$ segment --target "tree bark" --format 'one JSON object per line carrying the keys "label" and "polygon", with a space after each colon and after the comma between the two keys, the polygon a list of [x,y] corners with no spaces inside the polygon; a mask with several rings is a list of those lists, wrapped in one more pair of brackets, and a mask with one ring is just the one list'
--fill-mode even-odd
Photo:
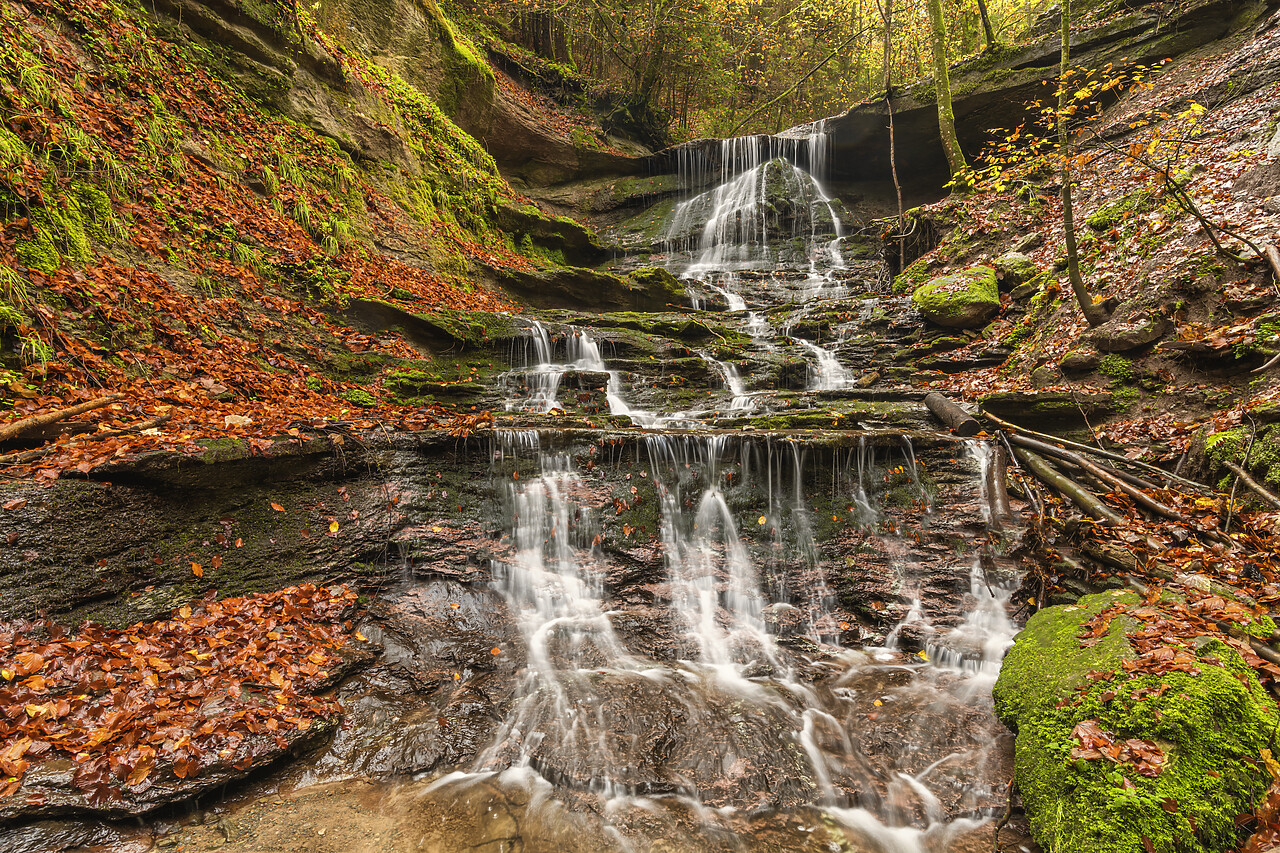
{"label": "tree bark", "polygon": [[1078,248],[1074,228],[1071,162],[1072,154],[1066,110],[1067,102],[1067,75],[1069,68],[1070,46],[1070,0],[1061,0],[1061,46],[1058,106],[1056,117],[1057,131],[1061,161],[1061,197],[1063,213],[1063,223],[1070,285],[1084,316],[1091,327],[1100,325],[1108,319],[1101,307],[1095,304],[1084,283],[1080,272]]}
{"label": "tree bark", "polygon": [[892,22],[893,0],[885,0],[883,12],[884,23],[883,62],[883,81],[889,133],[889,151],[892,177],[896,193],[898,209],[897,231],[899,251],[899,274],[905,267],[905,241],[903,234],[905,223],[905,211],[902,190],[896,166],[896,147],[893,110],[891,94],[892,64]]}
{"label": "tree bark", "polygon": [[927,0],[932,36],[931,40],[940,134],[951,175],[956,176],[968,167],[956,134],[946,50],[946,29],[941,6],[941,0]]}
{"label": "tree bark", "polygon": [[985,0],[977,0],[978,7],[984,31],[987,47],[990,48],[994,46],[996,41]]}

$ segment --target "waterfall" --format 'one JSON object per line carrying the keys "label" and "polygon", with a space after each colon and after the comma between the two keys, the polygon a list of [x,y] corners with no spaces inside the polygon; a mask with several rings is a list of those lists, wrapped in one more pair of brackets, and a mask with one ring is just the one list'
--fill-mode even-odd
{"label": "waterfall", "polygon": [[[841,235],[840,216],[821,182],[829,167],[830,138],[823,121],[776,136],[760,135],[721,140],[718,152],[719,182],[712,188],[678,204],[664,232],[669,252],[689,254],[691,261],[685,276],[696,278],[709,273],[771,266],[786,256],[774,242],[799,239],[804,245],[798,259],[808,266],[820,255],[831,265],[842,265],[836,242]],[[698,187],[707,174],[705,155],[688,153],[688,159],[680,158],[681,185]]]}
{"label": "waterfall", "polygon": [[[650,326],[620,314],[592,329],[534,322],[516,347],[507,379],[508,411],[547,412],[572,402],[573,374],[588,374],[613,416],[627,416],[638,429],[558,417],[542,429],[497,430],[493,436],[492,591],[512,617],[514,678],[501,719],[469,769],[434,781],[433,797],[461,789],[518,817],[588,814],[593,833],[620,850],[655,848],[673,838],[678,849],[755,849],[762,826],[777,834],[778,849],[801,849],[810,827],[826,832],[834,847],[901,853],[936,851],[980,824],[999,797],[991,766],[1001,741],[988,690],[1015,629],[1006,612],[1014,578],[999,573],[999,555],[976,547],[960,556],[958,541],[997,539],[990,444],[889,429],[807,437],[800,425],[767,430],[762,416],[823,411],[814,401],[855,396],[867,339],[849,334],[850,324],[880,305],[817,303],[849,296],[839,203],[827,191],[832,152],[824,121],[783,133],[681,147],[675,154],[683,195],[666,226],[667,248],[691,295],[725,312],[725,322],[655,350]],[[760,432],[724,432],[752,416]],[[666,355],[679,361],[645,373]]]}

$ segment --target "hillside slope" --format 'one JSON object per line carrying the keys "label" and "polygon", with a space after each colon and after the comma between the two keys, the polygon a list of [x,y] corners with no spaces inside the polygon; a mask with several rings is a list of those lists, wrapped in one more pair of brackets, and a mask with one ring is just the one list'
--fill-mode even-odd
{"label": "hillside slope", "polygon": [[[156,4],[35,0],[0,4],[0,42],[6,58],[0,82],[0,221],[0,273],[6,394],[14,420],[116,392],[124,397],[100,413],[100,429],[149,428],[96,440],[69,441],[53,427],[8,443],[9,473],[53,477],[70,466],[82,470],[142,448],[194,448],[197,441],[215,437],[267,437],[310,424],[415,428],[454,417],[437,406],[402,408],[384,381],[471,337],[513,332],[476,326],[454,311],[510,309],[517,302],[503,286],[535,298],[570,263],[592,262],[600,255],[591,235],[570,220],[549,220],[508,185],[490,154],[448,116],[510,137],[513,111],[499,104],[504,90],[477,51],[430,2],[314,7],[320,16],[377,22],[375,12],[414,15],[412,57],[380,65],[330,39],[307,11],[283,0],[169,0]],[[451,358],[426,368],[433,381],[446,385],[466,379],[473,366]],[[597,293],[627,287],[615,277],[586,276]]]}

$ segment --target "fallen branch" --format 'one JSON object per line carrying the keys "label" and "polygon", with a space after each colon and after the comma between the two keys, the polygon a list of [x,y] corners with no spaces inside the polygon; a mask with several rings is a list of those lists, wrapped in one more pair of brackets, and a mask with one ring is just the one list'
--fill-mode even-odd
{"label": "fallen branch", "polygon": [[968,437],[975,435],[981,430],[981,426],[975,418],[954,402],[938,392],[931,392],[923,398],[924,405],[943,423],[954,431],[957,435]]}
{"label": "fallen branch", "polygon": [[1164,517],[1186,524],[1191,524],[1185,517],[1169,506],[1151,497],[1144,492],[1101,468],[1090,460],[1079,454],[1057,448],[1024,436],[1015,435],[1012,440],[1021,446],[1060,457],[1072,462],[1105,484],[1126,494],[1140,505]]}
{"label": "fallen branch", "polygon": [[1274,244],[1268,244],[1265,248],[1263,253],[1267,259],[1272,269],[1275,279],[1277,290],[1280,290],[1280,252]]}
{"label": "fallen branch", "polygon": [[22,464],[45,456],[56,450],[97,440],[138,432],[158,426],[166,422],[172,418],[172,414],[165,414],[131,426],[119,429],[99,431],[76,437],[61,445],[55,444],[24,452],[0,455],[0,464]]}
{"label": "fallen branch", "polygon": [[1182,477],[1155,466],[1132,459],[1103,449],[1080,444],[1069,440],[1017,426],[996,416],[983,409],[981,414],[997,426],[1015,433],[1062,445],[1073,450],[1127,464],[1156,474],[1172,482],[1177,482],[1202,494],[1213,495],[1212,490],[1203,484]]}
{"label": "fallen branch", "polygon": [[1125,523],[1124,518],[1108,507],[1095,495],[1074,481],[1054,469],[1046,460],[1023,447],[1016,447],[1014,453],[1032,473],[1048,484],[1090,516],[1107,525],[1121,525]]}
{"label": "fallen branch", "polygon": [[6,441],[22,434],[48,425],[67,418],[106,406],[123,398],[123,394],[115,394],[100,398],[45,414],[28,417],[14,422],[0,428],[0,442]]}
{"label": "fallen branch", "polygon": [[1240,466],[1230,461],[1224,461],[1224,466],[1234,473],[1244,484],[1262,498],[1275,509],[1280,509],[1280,498],[1268,490],[1251,477],[1247,471]]}

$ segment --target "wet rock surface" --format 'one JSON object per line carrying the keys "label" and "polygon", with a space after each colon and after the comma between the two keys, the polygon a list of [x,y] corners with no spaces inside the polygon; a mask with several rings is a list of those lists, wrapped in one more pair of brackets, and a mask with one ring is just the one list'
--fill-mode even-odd
{"label": "wet rock surface", "polygon": [[[878,263],[842,256],[858,244],[838,235],[843,212],[804,168],[820,160],[815,136],[776,144],[782,154],[751,166],[779,197],[742,201],[742,227],[704,230],[673,277],[639,270],[631,279],[669,303],[674,284],[696,309],[653,313],[546,310],[534,318],[455,317],[420,328],[423,347],[445,335],[470,359],[464,382],[402,371],[397,386],[406,395],[461,394],[503,402],[492,428],[469,436],[411,435],[358,444],[334,440],[260,457],[232,448],[202,472],[191,460],[160,458],[93,474],[116,485],[68,484],[109,494],[136,519],[180,498],[195,507],[184,538],[155,559],[142,545],[158,533],[143,522],[124,546],[89,537],[65,549],[108,561],[111,602],[53,601],[63,614],[140,612],[207,586],[277,582],[256,573],[268,562],[283,576],[360,576],[369,595],[358,629],[382,650],[378,661],[336,688],[344,718],[304,762],[253,783],[246,806],[181,832],[192,849],[359,849],[769,850],[945,850],[1003,805],[1011,741],[992,715],[988,688],[1012,626],[1004,605],[1018,575],[1017,530],[996,516],[986,489],[989,446],[937,433],[905,361],[962,347],[968,336],[929,328],[905,298],[886,296]],[[222,555],[221,573],[196,584],[180,571],[206,551]],[[410,322],[365,305],[370,323]],[[735,202],[725,194],[704,201],[715,211]],[[51,536],[51,514],[27,528]],[[741,241],[760,222],[760,240]]]}

